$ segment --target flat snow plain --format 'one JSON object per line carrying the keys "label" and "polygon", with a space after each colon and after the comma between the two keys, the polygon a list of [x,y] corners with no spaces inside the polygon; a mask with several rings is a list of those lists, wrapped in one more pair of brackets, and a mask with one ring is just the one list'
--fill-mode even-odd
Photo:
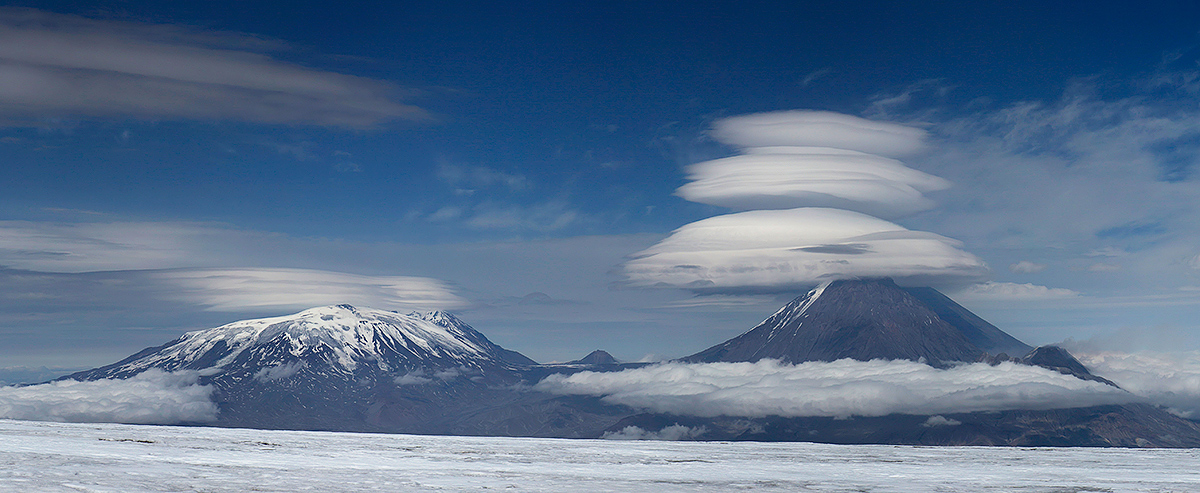
{"label": "flat snow plain", "polygon": [[243,491],[578,491],[601,492],[652,491],[987,492],[1200,492],[1200,450],[1126,449],[857,446],[791,443],[617,441],[393,435],[99,424],[73,424],[0,420],[0,491],[40,492]]}

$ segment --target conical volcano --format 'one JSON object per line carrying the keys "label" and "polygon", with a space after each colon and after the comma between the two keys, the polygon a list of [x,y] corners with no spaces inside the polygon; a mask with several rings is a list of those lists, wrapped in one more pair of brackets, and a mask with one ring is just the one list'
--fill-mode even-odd
{"label": "conical volcano", "polygon": [[841,280],[827,283],[792,301],[756,327],[739,336],[683,359],[689,362],[750,362],[770,358],[792,363],[811,361],[832,361],[845,358],[865,361],[875,359],[903,359],[927,362],[936,366],[957,361],[976,361],[986,352],[1013,352],[1020,356],[1031,348],[979,318],[931,288],[907,289],[899,287],[890,278],[859,280]]}

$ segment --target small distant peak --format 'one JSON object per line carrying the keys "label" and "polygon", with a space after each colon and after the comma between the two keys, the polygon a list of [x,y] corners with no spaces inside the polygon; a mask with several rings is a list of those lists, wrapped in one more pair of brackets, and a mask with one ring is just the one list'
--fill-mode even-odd
{"label": "small distant peak", "polygon": [[603,350],[595,350],[583,358],[566,363],[569,364],[600,365],[617,364],[620,362],[610,354]]}
{"label": "small distant peak", "polygon": [[338,308],[351,311],[357,311],[356,307],[353,306],[349,304],[339,304],[334,307]]}
{"label": "small distant peak", "polygon": [[1035,348],[1019,360],[1026,364],[1050,369],[1066,375],[1071,375],[1081,379],[1101,382],[1119,388],[1115,383],[1093,374],[1072,355],[1065,349],[1058,346],[1048,345]]}

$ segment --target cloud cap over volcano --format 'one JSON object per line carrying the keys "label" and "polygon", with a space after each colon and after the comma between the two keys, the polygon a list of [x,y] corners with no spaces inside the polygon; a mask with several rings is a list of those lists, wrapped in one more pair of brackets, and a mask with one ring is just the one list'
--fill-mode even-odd
{"label": "cloud cap over volcano", "polygon": [[933,207],[933,202],[922,194],[948,188],[951,184],[944,179],[912,169],[895,160],[856,151],[823,147],[770,147],[749,149],[747,154],[693,164],[687,168],[689,183],[679,188],[675,194],[690,201],[744,210],[761,209],[782,209],[800,207],[836,207],[887,218],[907,216]]}
{"label": "cloud cap over volcano", "polygon": [[715,139],[725,144],[744,149],[749,148],[779,146],[806,146],[838,148],[892,157],[908,155],[923,150],[926,131],[916,128],[884,122],[875,121],[838,113],[822,111],[794,110],[752,114],[722,119],[714,124],[712,135]]}
{"label": "cloud cap over volcano", "polygon": [[799,208],[786,210],[751,211],[713,217],[683,226],[659,243],[635,255],[624,267],[625,275],[633,285],[683,288],[699,292],[784,292],[830,280],[863,277],[891,277],[902,283],[948,284],[976,281],[986,274],[986,265],[977,257],[960,249],[960,242],[931,233],[909,230],[893,223],[855,212],[828,208]]}

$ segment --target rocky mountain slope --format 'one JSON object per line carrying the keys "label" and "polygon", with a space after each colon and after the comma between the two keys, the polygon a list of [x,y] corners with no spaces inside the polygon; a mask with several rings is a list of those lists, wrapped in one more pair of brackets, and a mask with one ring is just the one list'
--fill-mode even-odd
{"label": "rocky mountain slope", "polygon": [[[751,362],[766,358],[778,359],[785,362],[830,361],[846,358],[865,361],[873,359],[905,359],[943,366],[951,362],[976,361],[985,353],[1020,350],[1021,356],[1031,348],[974,316],[965,309],[933,290],[917,291],[922,297],[899,287],[890,279],[836,281],[820,286],[791,302],[760,324],[744,334],[683,359],[689,362]],[[948,321],[938,313],[947,314]]]}

